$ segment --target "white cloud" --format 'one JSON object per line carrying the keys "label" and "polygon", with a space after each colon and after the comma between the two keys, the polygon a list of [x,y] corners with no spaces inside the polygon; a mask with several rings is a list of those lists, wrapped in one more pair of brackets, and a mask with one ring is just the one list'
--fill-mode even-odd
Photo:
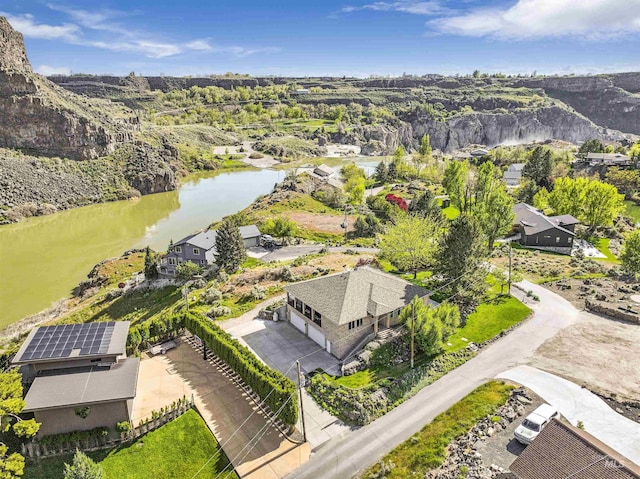
{"label": "white cloud", "polygon": [[609,39],[640,32],[640,0],[519,0],[509,8],[480,8],[458,15],[439,18],[427,22],[428,26],[436,32],[477,37],[494,37],[502,39],[520,39],[550,37],[570,37],[586,39]]}
{"label": "white cloud", "polygon": [[89,11],[80,9],[75,9],[50,3],[46,6],[52,10],[64,13],[71,17],[72,20],[85,27],[90,29],[107,31],[122,34],[128,36],[134,34],[131,30],[117,24],[112,23],[111,20],[129,15],[127,12],[116,10],[105,9],[93,11]]}
{"label": "white cloud", "polygon": [[65,23],[61,25],[52,25],[37,23],[32,15],[28,14],[20,15],[13,15],[6,13],[0,12],[0,15],[5,16],[14,29],[20,32],[26,37],[44,39],[61,39],[69,41],[75,39],[80,32],[80,28],[77,25]]}
{"label": "white cloud", "polygon": [[209,51],[213,50],[213,47],[209,44],[207,40],[195,40],[191,42],[190,42],[185,45],[188,48],[192,50],[201,51]]}
{"label": "white cloud", "polygon": [[35,69],[36,72],[44,76],[61,75],[70,75],[72,71],[69,67],[57,67],[46,65],[41,65]]}
{"label": "white cloud", "polygon": [[133,52],[141,53],[150,58],[162,58],[175,55],[183,52],[182,48],[178,45],[170,43],[164,43],[141,40],[135,40],[137,41],[115,42],[92,41],[82,42],[75,42],[76,44],[100,48],[112,51]]}
{"label": "white cloud", "polygon": [[422,1],[401,0],[393,2],[379,1],[359,6],[345,6],[340,11],[344,13],[348,13],[365,10],[378,11],[393,11],[421,15],[442,15],[451,11],[443,6],[438,0]]}
{"label": "white cloud", "polygon": [[268,47],[250,48],[239,46],[224,46],[212,45],[208,39],[200,39],[184,44],[186,48],[197,51],[203,51],[215,53],[229,53],[241,58],[260,53],[277,53],[281,51],[279,48],[273,47]]}

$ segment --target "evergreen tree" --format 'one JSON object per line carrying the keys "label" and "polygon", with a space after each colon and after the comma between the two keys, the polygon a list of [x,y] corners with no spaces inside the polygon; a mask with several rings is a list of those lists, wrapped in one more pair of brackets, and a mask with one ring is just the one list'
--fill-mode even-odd
{"label": "evergreen tree", "polygon": [[625,236],[625,240],[620,257],[621,262],[622,260],[623,269],[628,273],[634,275],[636,279],[640,276],[640,230],[637,229],[632,231]]}
{"label": "evergreen tree", "polygon": [[77,449],[74,456],[72,465],[66,464],[64,466],[64,479],[102,479],[105,477],[101,466],[95,462],[81,451]]}
{"label": "evergreen tree", "polygon": [[157,264],[155,259],[155,255],[151,251],[150,246],[147,246],[145,251],[144,270],[145,278],[148,280],[152,280],[158,278],[158,271]]}
{"label": "evergreen tree", "polygon": [[592,152],[595,153],[602,153],[605,151],[605,147],[599,139],[593,139],[584,142],[579,148],[578,153],[581,157],[586,157],[588,153]]}
{"label": "evergreen tree", "polygon": [[388,169],[386,163],[382,160],[376,167],[374,175],[376,181],[382,184],[386,183],[388,179]]}
{"label": "evergreen tree", "polygon": [[400,163],[398,162],[404,161],[406,154],[405,150],[402,145],[399,145],[395,151],[393,155],[393,162],[396,163]]}
{"label": "evergreen tree", "polygon": [[412,201],[409,208],[410,212],[424,216],[430,216],[439,220],[442,216],[442,210],[438,203],[438,201],[434,194],[429,190],[426,190],[422,195]]}
{"label": "evergreen tree", "polygon": [[522,172],[522,176],[531,180],[539,187],[549,188],[551,183],[551,178],[553,167],[553,160],[551,151],[548,147],[538,146],[531,152],[528,162],[525,165]]}
{"label": "evergreen tree", "polygon": [[232,273],[237,271],[246,258],[246,251],[243,240],[238,227],[230,221],[224,220],[217,231],[216,240],[216,263],[228,273]]}
{"label": "evergreen tree", "polygon": [[484,236],[476,218],[463,214],[453,220],[449,229],[440,242],[434,274],[440,281],[442,285],[442,295],[451,301],[462,306],[465,311],[469,310],[481,300],[487,288],[485,280],[487,271],[483,264],[486,258],[486,250],[484,246]]}
{"label": "evergreen tree", "polygon": [[388,167],[387,178],[388,181],[395,181],[398,177],[398,168],[396,163],[395,162],[391,162]]}

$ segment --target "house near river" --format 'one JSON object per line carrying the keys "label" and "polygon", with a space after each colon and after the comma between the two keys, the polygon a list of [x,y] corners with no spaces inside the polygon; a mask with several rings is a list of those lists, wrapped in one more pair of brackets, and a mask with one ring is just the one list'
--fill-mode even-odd
{"label": "house near river", "polygon": [[[215,249],[217,230],[208,230],[199,233],[193,234],[183,238],[171,245],[167,253],[159,258],[159,272],[163,275],[174,276],[178,265],[182,263],[190,261],[203,268],[210,266],[215,262]],[[239,226],[240,233],[242,237],[246,248],[258,246],[261,234],[256,225]]]}
{"label": "house near river", "polygon": [[427,304],[438,305],[429,300],[429,291],[394,275],[369,266],[362,266],[351,270],[296,283],[284,287],[287,294],[286,318],[294,327],[307,336],[328,352],[339,359],[346,358],[384,330],[399,324],[399,313],[416,295]]}

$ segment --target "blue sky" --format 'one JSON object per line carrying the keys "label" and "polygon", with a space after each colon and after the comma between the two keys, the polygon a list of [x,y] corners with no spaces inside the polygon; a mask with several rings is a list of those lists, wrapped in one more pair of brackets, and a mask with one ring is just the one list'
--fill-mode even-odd
{"label": "blue sky", "polygon": [[358,76],[438,73],[467,74],[476,69],[488,72],[523,73],[586,73],[640,70],[640,0],[387,0],[277,0],[171,0],[0,0],[0,15],[6,16],[14,27],[24,34],[29,58],[35,69],[44,74],[75,72],[124,75],[132,71],[147,75],[201,75],[231,71],[259,75],[351,75]]}

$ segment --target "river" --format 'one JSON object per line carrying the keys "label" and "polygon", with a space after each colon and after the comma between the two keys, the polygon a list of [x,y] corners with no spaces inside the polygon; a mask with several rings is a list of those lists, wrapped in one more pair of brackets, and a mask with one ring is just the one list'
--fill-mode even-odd
{"label": "river", "polygon": [[[69,296],[73,288],[85,278],[92,267],[104,259],[120,255],[130,248],[149,246],[158,251],[165,251],[171,238],[175,241],[251,204],[257,196],[271,192],[275,184],[285,178],[286,170],[261,169],[257,170],[241,170],[193,175],[187,178],[177,191],[144,196],[138,199],[98,204],[69,210],[41,217],[29,218],[16,224],[0,226],[0,329],[26,316],[39,312],[61,298]],[[361,157],[355,160],[370,175],[373,171],[376,160]],[[338,166],[342,160],[327,160],[333,166]]]}
{"label": "river", "polygon": [[247,206],[259,195],[269,193],[277,182],[284,178],[285,171],[264,170],[243,170],[190,176],[177,191],[148,195],[138,199],[98,204],[69,210],[45,216],[30,218],[16,224],[0,226],[0,329],[15,321],[49,307],[54,302],[69,295],[71,291],[87,274],[94,265],[104,259],[117,256],[128,249],[148,245],[157,250],[165,250],[170,240],[177,240]]}

